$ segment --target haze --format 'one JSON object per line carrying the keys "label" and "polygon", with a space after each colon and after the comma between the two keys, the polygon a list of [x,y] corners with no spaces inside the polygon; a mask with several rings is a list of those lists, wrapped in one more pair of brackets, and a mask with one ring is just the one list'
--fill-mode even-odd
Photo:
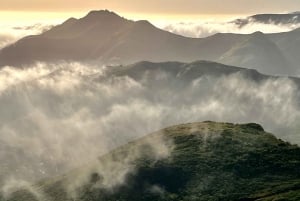
{"label": "haze", "polygon": [[[147,1],[141,0],[129,0],[125,1],[119,0],[102,1],[96,0],[67,0],[63,1],[55,0],[46,0],[42,1],[38,0],[27,0],[29,1],[13,0],[8,1],[4,0],[0,0],[0,7],[1,15],[8,14],[12,12],[42,12],[34,16],[37,17],[44,18],[47,16],[53,17],[53,15],[64,17],[67,15],[74,16],[69,13],[78,13],[78,15],[85,13],[90,10],[101,9],[107,9],[126,14],[126,16],[143,16],[144,18],[155,15],[156,17],[169,16],[177,16],[181,16],[208,15],[246,15],[260,13],[278,13],[291,12],[300,10],[300,5],[298,0],[273,0],[271,4],[269,0],[242,0],[238,1],[234,0],[225,0],[221,5],[219,0],[162,0],[164,1],[158,0]],[[14,18],[17,18],[18,16],[14,14]],[[46,13],[45,12],[52,12],[52,14]],[[20,17],[23,16],[24,16],[24,13]]]}
{"label": "haze", "polygon": [[213,14],[220,13],[224,14],[241,13],[250,13],[260,11],[265,11],[267,5],[267,11],[273,12],[288,11],[292,11],[296,8],[300,7],[298,0],[273,0],[271,5],[269,0],[244,0],[240,1],[232,0],[225,0],[223,4],[219,4],[219,0],[163,0],[165,1],[157,0],[150,1],[140,0],[127,0],[129,1],[113,0],[107,1],[91,0],[87,1],[83,0],[68,0],[64,1],[54,0],[46,0],[42,1],[38,0],[31,0],[25,1],[15,0],[7,1],[1,0],[0,9],[3,10],[13,10],[46,11],[55,11],[59,10],[63,11],[67,8],[74,11],[82,11],[83,9],[100,8],[107,8],[119,11],[134,12],[159,13],[170,14],[197,14],[201,13],[206,14]]}

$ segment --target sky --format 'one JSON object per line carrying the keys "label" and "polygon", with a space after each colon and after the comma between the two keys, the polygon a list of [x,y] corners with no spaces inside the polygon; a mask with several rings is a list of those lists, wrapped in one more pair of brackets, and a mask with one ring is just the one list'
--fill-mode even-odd
{"label": "sky", "polygon": [[77,17],[81,17],[90,10],[95,10],[108,9],[130,18],[142,18],[169,17],[192,18],[194,16],[217,16],[240,15],[246,15],[258,13],[280,13],[298,11],[300,10],[300,5],[299,0],[217,0],[153,0],[149,1],[141,0],[72,0],[26,0],[0,0],[0,20],[16,20],[20,19],[24,20],[29,19],[60,19],[72,16]]}
{"label": "sky", "polygon": [[224,1],[216,0],[153,0],[149,1],[141,0],[104,0],[63,0],[65,1],[57,0],[26,0],[28,1],[20,0],[1,0],[0,10],[19,11],[61,11],[65,12],[66,10],[71,11],[80,11],[101,8],[105,8],[125,12],[131,12],[136,13],[141,12],[145,13],[168,14],[197,14],[201,13],[206,14],[236,14],[267,11],[272,12],[292,11],[300,9],[300,5],[298,0],[222,0]]}
{"label": "sky", "polygon": [[261,13],[286,13],[300,11],[300,5],[299,0],[153,0],[149,1],[141,0],[45,0],[0,0],[0,49],[5,46],[12,43],[25,36],[38,34],[54,25],[61,24],[70,17],[81,18],[85,16],[90,10],[100,10],[107,9],[115,12],[121,16],[131,20],[148,20],[156,26],[171,32],[189,37],[206,37],[213,34],[221,32],[250,33],[260,30],[266,33],[272,33],[288,31],[298,28],[300,24],[280,26],[253,24],[242,29],[226,22],[239,18],[243,18],[250,15]]}

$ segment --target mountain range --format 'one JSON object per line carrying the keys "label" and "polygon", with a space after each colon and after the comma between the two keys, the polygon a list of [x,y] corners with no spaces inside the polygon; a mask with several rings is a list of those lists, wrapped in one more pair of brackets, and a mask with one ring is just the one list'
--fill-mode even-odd
{"label": "mountain range", "polygon": [[[252,123],[246,124],[217,123],[207,121],[208,122],[184,124],[170,127],[154,133],[120,147],[101,157],[96,161],[62,176],[42,181],[33,186],[17,190],[7,197],[7,201],[39,201],[43,200],[52,201],[67,201],[71,200],[84,201],[126,201],[130,200],[135,201],[188,201],[192,200],[203,201],[229,200],[234,201],[272,201],[276,200],[295,201],[300,200],[300,176],[299,172],[300,162],[300,148],[278,139],[266,132],[260,125]],[[110,185],[106,182],[119,179],[119,173],[127,169],[122,179]],[[166,148],[169,152],[161,157],[155,157],[155,152],[163,153]],[[132,157],[133,153],[140,153],[135,159],[128,162],[128,156]],[[159,141],[163,141],[166,145],[154,148],[150,145],[157,145]],[[123,168],[117,169],[119,163]],[[5,199],[0,197],[1,201]]]}
{"label": "mountain range", "polygon": [[0,50],[0,66],[12,65],[11,66],[23,67],[39,61],[44,62],[74,61],[87,62],[95,62],[101,64],[129,64],[144,60],[156,62],[171,61],[191,62],[197,60],[209,60],[230,65],[255,69],[263,73],[270,74],[286,74],[293,75],[299,72],[298,65],[300,61],[298,54],[300,45],[300,29],[285,33],[271,34],[264,34],[260,32],[256,32],[252,34],[239,34],[221,33],[205,38],[189,38],[177,35],[157,28],[147,21],[131,21],[119,16],[113,12],[105,10],[99,11],[92,11],[84,17],[79,19],[71,18],[59,25],[39,35],[25,37],[15,43]]}
{"label": "mountain range", "polygon": [[[10,79],[11,72],[18,74],[19,70],[8,68],[2,77],[9,82],[0,92],[1,115],[0,125],[5,129],[1,138],[9,137],[8,141],[2,140],[0,159],[4,161],[0,171],[0,201],[183,201],[300,201],[300,139],[298,134],[300,78],[294,77],[285,77],[277,75],[295,75],[299,72],[300,28],[286,33],[266,34],[259,32],[248,34],[219,33],[206,38],[188,38],[159,29],[146,20],[136,21],[128,20],[109,10],[92,11],[80,19],[71,18],[39,35],[28,36],[0,50],[0,67],[10,66],[24,68],[35,66],[36,62],[47,62],[52,63],[26,72],[22,81],[22,75]],[[233,22],[241,26],[254,21],[262,23],[298,23],[299,13],[278,15],[257,15]],[[195,122],[211,118],[216,121],[227,117],[234,122],[244,122],[249,119],[264,123],[264,128],[276,130],[273,135],[256,123],[219,123],[211,121]],[[15,181],[12,175],[22,178],[23,171],[36,176],[27,182],[43,179],[33,184]],[[175,125],[147,135],[137,132],[141,130],[149,132],[169,125]],[[87,162],[91,157],[95,160]]]}
{"label": "mountain range", "polygon": [[[237,122],[253,122],[261,123],[268,130],[273,132],[277,137],[296,144],[300,144],[298,124],[299,116],[299,97],[297,93],[300,88],[300,79],[264,75],[255,70],[225,65],[209,61],[196,61],[191,63],[175,62],[167,62],[159,63],[144,61],[130,65],[112,66],[105,67],[105,71],[87,71],[75,65],[43,71],[47,72],[24,81],[20,81],[10,85],[0,95],[0,127],[6,127],[11,133],[1,132],[3,138],[13,136],[17,139],[20,132],[24,138],[16,150],[13,142],[9,143],[2,141],[0,148],[0,159],[3,165],[0,172],[0,186],[6,184],[7,178],[12,174],[19,178],[31,181],[60,174],[85,163],[88,159],[93,158],[142,135],[169,125],[206,120]],[[83,110],[92,115],[87,126],[82,130],[72,126],[80,120],[84,126],[86,121],[77,117],[79,111]],[[55,150],[58,146],[47,143],[52,138],[54,132],[60,142],[58,154]],[[87,147],[81,144],[81,138],[89,142],[92,137],[93,144]],[[69,139],[65,141],[65,135],[71,135],[74,140],[72,143],[74,147],[69,147]],[[58,122],[70,121],[73,125],[67,124],[56,127]],[[46,142],[41,151],[33,145]],[[86,156],[74,162],[73,155]],[[59,160],[47,160],[50,152],[52,159],[59,155]],[[28,74],[36,74],[35,69],[29,69]],[[108,116],[113,117],[108,121],[100,121]],[[91,123],[98,126],[88,130]],[[109,133],[103,140],[102,133]],[[87,137],[81,133],[92,133]],[[65,150],[62,157],[60,149]],[[75,150],[80,146],[86,147],[81,149]],[[31,144],[34,137],[35,144]],[[38,156],[34,153],[43,153]],[[123,110],[129,111],[124,114]],[[40,113],[45,116],[41,118]]]}
{"label": "mountain range", "polygon": [[[111,77],[118,76],[127,76],[139,82],[143,81],[143,79],[148,78],[149,82],[148,84],[161,84],[164,85],[160,88],[167,87],[172,87],[171,82],[163,84],[163,82],[172,81],[176,84],[183,84],[184,86],[188,86],[194,81],[203,77],[212,77],[219,78],[236,74],[243,76],[243,78],[259,83],[263,81],[274,79],[280,79],[287,78],[293,81],[300,90],[300,80],[298,77],[288,76],[290,77],[280,76],[275,76],[263,74],[254,69],[250,69],[232,66],[214,62],[210,61],[200,60],[189,63],[179,62],[155,62],[143,61],[128,65],[113,66],[109,66],[108,70],[105,75],[106,77],[104,79]],[[169,79],[163,79],[161,81],[154,78],[160,75],[159,74],[166,74],[170,76]]]}

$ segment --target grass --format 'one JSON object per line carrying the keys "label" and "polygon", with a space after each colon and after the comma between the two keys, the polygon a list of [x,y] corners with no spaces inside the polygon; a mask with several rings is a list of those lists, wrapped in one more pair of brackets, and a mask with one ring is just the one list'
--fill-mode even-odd
{"label": "grass", "polygon": [[[273,201],[293,201],[300,200],[300,148],[275,138],[272,134],[266,133],[260,125],[254,124],[248,124],[238,125],[227,123],[204,122],[174,126],[152,134],[123,146],[104,156],[99,158],[99,162],[106,163],[113,159],[121,161],[129,155],[137,148],[142,154],[131,163],[135,171],[131,171],[126,174],[125,181],[110,188],[105,188],[101,183],[102,171],[91,173],[83,169],[75,171],[61,178],[41,182],[38,187],[43,190],[49,199],[54,201],[66,201],[70,200],[63,187],[65,181],[72,183],[79,174],[91,174],[90,180],[78,190],[77,200],[84,201],[177,201]],[[159,159],[151,157],[153,151],[151,146],[143,146],[158,142],[157,139],[165,139],[171,153],[168,157]],[[10,200],[33,200],[30,196],[20,191]],[[90,164],[90,168],[97,166],[98,162]]]}

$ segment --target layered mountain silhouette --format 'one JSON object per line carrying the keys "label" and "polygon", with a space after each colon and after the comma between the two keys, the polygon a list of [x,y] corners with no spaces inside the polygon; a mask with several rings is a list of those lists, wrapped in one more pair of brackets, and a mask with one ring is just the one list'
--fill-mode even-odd
{"label": "layered mountain silhouette", "polygon": [[[111,66],[110,70],[107,74],[108,77],[115,76],[126,76],[130,77],[139,82],[143,80],[146,76],[149,77],[150,83],[151,85],[151,80],[155,80],[155,78],[158,74],[163,73],[170,75],[170,79],[176,80],[176,84],[189,84],[193,81],[197,79],[202,77],[209,76],[220,77],[238,73],[251,80],[255,81],[259,81],[268,79],[274,77],[272,76],[264,75],[255,70],[231,66],[209,61],[195,61],[190,63],[174,62],[161,62],[157,63],[145,61],[141,61],[130,65],[124,66]],[[296,83],[299,82],[298,78],[292,78]],[[163,85],[166,87],[169,85]],[[157,82],[157,80],[153,82]]]}
{"label": "layered mountain silhouette", "polygon": [[247,17],[248,18],[242,19],[237,19],[232,22],[242,27],[251,23],[258,22],[258,23],[269,24],[295,24],[300,23],[300,12],[291,12],[293,13],[279,14],[259,14]]}
{"label": "layered mountain silhouette", "polygon": [[[260,125],[252,123],[248,124],[239,124],[207,122],[178,125],[164,129],[120,147],[101,157],[97,161],[59,177],[43,181],[33,186],[15,191],[5,199],[0,197],[0,200],[19,201],[37,201],[41,200],[54,201],[67,201],[71,200],[84,201],[129,201],[170,201],[194,200],[205,201],[225,200],[236,201],[265,201],[276,200],[295,201],[300,199],[300,148],[278,139],[266,132]],[[108,179],[114,180],[118,179],[119,171],[128,170],[123,178],[112,185],[107,185]],[[155,157],[155,153],[159,153],[167,148],[168,153],[162,157]],[[137,152],[140,154],[128,164],[128,157]],[[164,142],[166,146],[152,147],[159,142]],[[122,168],[116,168],[120,163]]]}
{"label": "layered mountain silhouette", "polygon": [[104,64],[128,64],[144,60],[157,62],[168,61],[172,61],[191,62],[197,60],[208,60],[225,63],[231,65],[249,68],[254,68],[263,73],[272,74],[294,74],[298,72],[298,65],[300,61],[298,54],[300,46],[300,33],[296,30],[288,33],[272,34],[255,33],[250,35],[232,34],[218,34],[205,38],[189,38],[170,33],[157,28],[147,21],[133,21],[125,19],[110,11],[105,10],[103,11],[92,11],[86,16],[80,19],[70,18],[62,24],[55,27],[39,35],[26,37],[20,40],[15,43],[0,50],[0,66],[10,65],[22,67],[38,61],[47,62],[71,61],[90,62],[96,62]]}
{"label": "layered mountain silhouette", "polygon": [[[223,55],[221,57],[219,61],[226,64],[243,66],[252,68],[257,69],[262,72],[276,73],[283,74],[286,72],[292,72],[291,66],[289,62],[277,46],[277,45],[270,40],[266,35],[261,32],[256,32],[249,35],[248,38],[236,44],[228,51]],[[270,71],[270,67],[272,67],[272,72]]]}
{"label": "layered mountain silhouette", "polygon": [[[208,61],[196,61],[191,63],[175,62],[153,62],[143,61],[125,66],[107,66],[105,73],[87,74],[80,78],[86,88],[73,91],[77,94],[82,94],[96,86],[104,86],[108,89],[116,90],[112,83],[116,82],[122,88],[131,83],[142,88],[135,88],[126,95],[121,95],[110,103],[106,103],[106,99],[101,90],[92,90],[99,98],[86,100],[88,102],[78,101],[72,94],[69,99],[68,95],[56,96],[39,87],[46,80],[52,80],[56,82],[63,81],[69,82],[69,77],[60,76],[69,72],[69,67],[56,69],[31,80],[18,82],[10,87],[7,92],[2,94],[0,121],[1,125],[17,129],[25,135],[37,132],[44,133],[35,127],[38,123],[32,123],[31,119],[26,120],[32,109],[26,110],[26,105],[19,103],[30,97],[30,102],[50,117],[60,117],[66,104],[72,104],[72,111],[78,111],[83,106],[91,109],[95,114],[95,118],[102,117],[102,110],[108,110],[118,104],[124,105],[123,101],[138,100],[142,102],[146,101],[148,106],[163,106],[172,109],[167,112],[173,116],[163,117],[160,121],[163,126],[180,123],[192,120],[181,117],[181,109],[192,106],[203,108],[211,101],[218,100],[230,111],[240,110],[233,114],[239,117],[238,121],[248,121],[262,115],[261,109],[269,104],[261,104],[255,100],[257,95],[253,93],[252,85],[259,89],[267,83],[283,83],[286,90],[300,90],[300,78],[289,78],[293,81],[289,84],[280,81],[286,78],[264,75],[255,70],[236,67]],[[8,158],[12,155],[18,156],[19,160],[8,160],[5,167],[1,169],[0,180],[0,186],[5,177],[21,164],[26,164],[30,155],[4,142],[0,149],[4,153],[9,153]],[[266,126],[276,133],[299,144],[300,140],[297,127],[293,125],[281,127],[284,123],[278,125],[266,122]],[[190,117],[202,120],[208,119],[218,120],[227,116],[228,112],[224,112],[217,106],[215,110],[207,114],[212,116],[206,117],[200,112]],[[43,169],[49,176],[66,170],[64,166],[57,167],[56,163],[46,163]],[[124,135],[117,130],[117,132],[108,133],[110,139],[120,139],[113,142],[113,147],[125,142]],[[281,101],[277,105],[286,107],[285,99],[276,95],[270,97]],[[140,126],[134,120],[132,127]],[[297,102],[299,98],[296,94],[293,100]],[[34,164],[26,166],[35,170]],[[46,175],[33,175],[37,178]],[[232,119],[226,121],[236,121],[237,117]],[[151,125],[156,125],[149,121],[149,130]],[[225,89],[234,87],[234,91]],[[64,130],[58,131],[63,136]],[[45,148],[50,153],[53,149]],[[53,90],[61,90],[55,86]],[[265,120],[258,119],[262,124]],[[72,163],[65,159],[66,164]],[[239,97],[238,93],[245,94]],[[296,112],[298,107],[293,107]],[[97,100],[101,99],[105,104]],[[255,103],[249,102],[254,99]],[[232,99],[227,100],[230,95]],[[238,89],[241,83],[241,90]],[[269,109],[263,112],[268,113]],[[132,120],[128,119],[131,125]],[[233,110],[229,107],[233,105]],[[217,117],[219,113],[222,117]],[[70,115],[75,114],[71,111]],[[283,91],[282,87],[279,92]],[[287,100],[292,97],[288,96]],[[267,89],[262,92],[267,92]]]}
{"label": "layered mountain silhouette", "polygon": [[[265,81],[269,79],[288,78],[300,87],[300,78],[293,76],[275,76],[263,74],[254,69],[243,68],[239,67],[232,66],[210,61],[202,60],[191,62],[190,63],[178,62],[155,62],[143,61],[128,65],[110,66],[106,74],[107,77],[122,76],[126,76],[130,77],[139,82],[146,78],[145,77],[149,78],[149,82],[152,83],[151,80],[157,84],[158,81],[154,78],[161,73],[170,75],[170,79],[178,83],[189,84],[196,79],[209,76],[217,78],[234,74],[239,74],[248,79],[256,82]],[[162,85],[167,87],[169,83],[164,85]],[[162,80],[164,82],[168,80]]]}

